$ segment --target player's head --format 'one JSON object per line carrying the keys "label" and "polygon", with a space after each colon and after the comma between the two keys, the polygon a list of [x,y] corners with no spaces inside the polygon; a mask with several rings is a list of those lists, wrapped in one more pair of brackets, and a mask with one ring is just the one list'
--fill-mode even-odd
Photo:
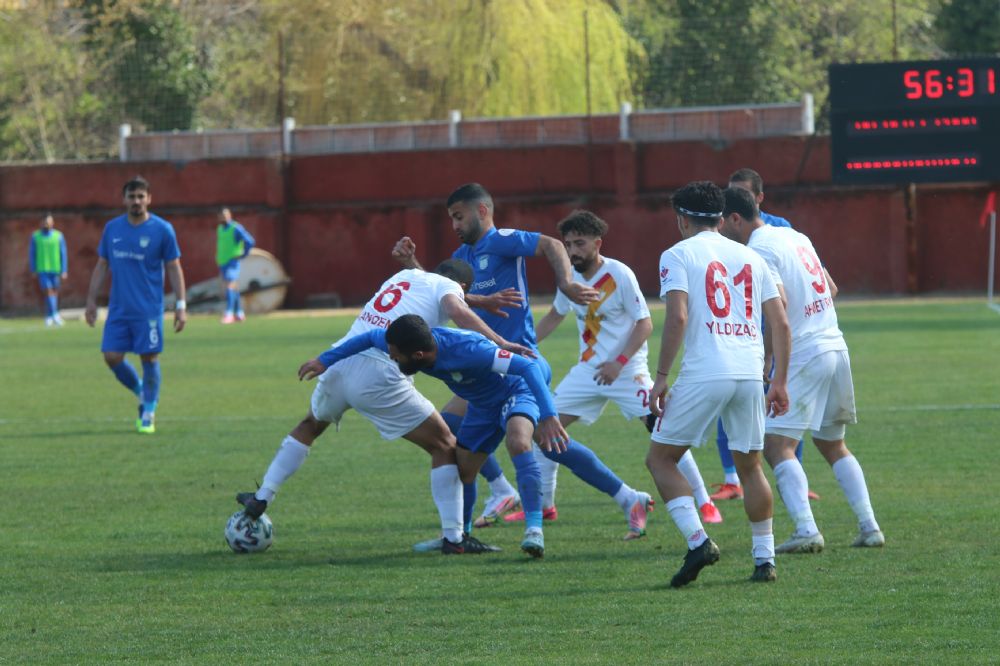
{"label": "player's head", "polygon": [[218,222],[221,224],[225,224],[229,223],[232,219],[232,215],[230,209],[227,207],[223,207],[219,209],[217,216]]}
{"label": "player's head", "polygon": [[124,184],[123,189],[123,197],[130,217],[145,217],[151,200],[149,183],[141,176],[137,175]]}
{"label": "player's head", "polygon": [[54,227],[54,219],[52,214],[48,211],[41,219],[40,225],[41,229],[46,230],[52,230]]}
{"label": "player's head", "polygon": [[683,237],[686,238],[705,230],[717,227],[721,220],[724,206],[724,196],[721,188],[710,181],[694,181],[674,192],[671,201],[677,216],[678,227]]}
{"label": "player's head", "polygon": [[729,178],[729,187],[740,187],[747,190],[752,193],[758,206],[762,202],[764,197],[763,190],[763,181],[760,175],[755,170],[748,168],[741,168],[732,173]]}
{"label": "player's head", "polygon": [[452,221],[452,226],[462,243],[472,245],[476,243],[489,228],[493,227],[493,212],[494,206],[492,198],[488,191],[478,183],[469,183],[461,186],[451,193],[447,200],[448,213]]}
{"label": "player's head", "polygon": [[401,371],[407,375],[413,375],[422,369],[433,365],[436,358],[436,343],[426,322],[420,316],[413,314],[408,314],[401,316],[391,323],[386,332],[386,340],[390,356],[398,365]]}
{"label": "player's head", "polygon": [[753,230],[762,224],[759,218],[759,209],[754,196],[749,190],[736,186],[730,186],[724,191],[725,203],[723,214],[723,222],[720,228],[720,232],[729,239],[746,244]]}
{"label": "player's head", "polygon": [[592,212],[585,210],[575,210],[559,222],[557,226],[572,265],[579,273],[587,273],[598,260],[603,236],[608,232],[608,226],[606,222]]}
{"label": "player's head", "polygon": [[463,290],[467,292],[471,287],[474,277],[472,266],[463,260],[455,258],[450,258],[440,263],[434,270],[434,272],[450,279],[462,286]]}

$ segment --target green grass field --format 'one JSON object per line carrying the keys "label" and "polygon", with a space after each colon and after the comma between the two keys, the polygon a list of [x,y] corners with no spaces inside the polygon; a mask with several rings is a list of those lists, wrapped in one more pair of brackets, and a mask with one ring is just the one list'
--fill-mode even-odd
{"label": "green grass field", "polygon": [[[1000,430],[1000,317],[977,301],[883,301],[839,305],[842,327],[850,344],[861,422],[848,431],[848,444],[863,465],[887,546],[878,551],[851,549],[857,526],[831,472],[810,444],[804,460],[811,487],[823,496],[813,507],[828,548],[820,555],[779,556],[777,584],[750,585],[750,530],[739,502],[720,503],[725,522],[708,530],[722,548],[722,560],[687,588],[672,591],[667,584],[683,557],[684,543],[661,505],[652,515],[647,539],[624,544],[625,522],[616,505],[563,470],[558,493],[559,520],[546,528],[546,558],[532,562],[518,550],[520,528],[483,529],[477,535],[505,549],[496,555],[453,557],[413,554],[411,544],[436,534],[437,516],[429,495],[428,456],[406,441],[386,442],[355,412],[326,434],[268,512],[275,524],[274,546],[264,554],[240,557],[227,550],[221,534],[237,490],[253,489],[284,435],[305,413],[312,386],[295,380],[296,368],[346,331],[351,317],[266,317],[228,328],[196,316],[182,335],[168,334],[156,435],[134,433],[134,400],[104,367],[99,351],[100,332],[71,321],[63,330],[44,330],[38,321],[0,320],[0,663],[61,663],[151,662],[599,664],[704,663],[995,663],[1000,632],[997,498],[993,495]],[[645,466],[646,432],[610,407],[596,426],[571,429],[632,486],[655,490]],[[568,321],[542,346],[559,380],[575,357],[575,329]],[[713,442],[695,453],[707,483],[722,480]],[[447,398],[444,386],[422,376],[417,385],[438,405]],[[774,527],[779,543],[793,528],[779,500]],[[652,356],[656,354],[662,310],[657,310]]]}

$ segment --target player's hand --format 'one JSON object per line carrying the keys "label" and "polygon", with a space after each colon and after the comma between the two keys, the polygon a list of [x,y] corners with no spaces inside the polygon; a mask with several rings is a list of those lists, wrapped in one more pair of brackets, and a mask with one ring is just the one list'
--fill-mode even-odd
{"label": "player's hand", "polygon": [[68,273],[65,273],[65,272],[61,274],[61,279],[64,280],[68,279]]}
{"label": "player's hand", "polygon": [[404,236],[396,243],[391,253],[392,257],[405,266],[411,268],[415,267],[414,263],[416,247],[415,243],[409,236]]}
{"label": "player's hand", "polygon": [[529,358],[537,358],[536,352],[529,347],[508,341],[504,341],[503,344],[498,345],[500,348],[515,354]]}
{"label": "player's hand", "polygon": [[768,416],[774,417],[783,415],[789,411],[789,398],[786,384],[772,381],[767,392],[765,399],[765,403]]}
{"label": "player's hand", "polygon": [[599,300],[600,296],[600,292],[584,284],[577,282],[572,282],[564,287],[560,288],[567,297],[576,304],[583,305]]}
{"label": "player's hand", "polygon": [[612,360],[600,364],[594,376],[594,379],[598,385],[611,385],[617,380],[624,366],[616,360]]}
{"label": "player's hand", "polygon": [[474,306],[489,313],[504,318],[508,318],[509,314],[503,311],[502,308],[521,308],[523,301],[523,296],[520,291],[515,288],[509,288],[486,295],[475,295]]}
{"label": "player's hand", "polygon": [[568,449],[569,436],[556,416],[553,416],[540,420],[536,429],[536,440],[541,448],[546,451],[564,452]]}
{"label": "player's hand", "polygon": [[186,309],[175,310],[174,319],[174,329],[175,333],[179,333],[184,329],[187,320]]}
{"label": "player's hand", "polygon": [[88,302],[85,308],[85,321],[89,327],[94,327],[97,317],[97,308],[96,304]]}
{"label": "player's hand", "polygon": [[301,366],[298,371],[298,376],[300,381],[313,379],[323,374],[327,368],[317,357],[308,361]]}
{"label": "player's hand", "polygon": [[662,417],[667,403],[669,399],[669,391],[670,387],[665,376],[658,373],[650,392],[649,399],[649,407],[651,412],[658,417]]}

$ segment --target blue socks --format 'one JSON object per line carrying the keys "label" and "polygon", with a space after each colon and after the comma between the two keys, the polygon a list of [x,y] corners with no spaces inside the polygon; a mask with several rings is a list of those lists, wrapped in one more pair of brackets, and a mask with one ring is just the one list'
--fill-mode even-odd
{"label": "blue socks", "polygon": [[158,398],[161,375],[158,361],[149,362],[143,361],[142,399],[144,412],[151,413],[155,413]]}
{"label": "blue socks", "polygon": [[46,308],[48,317],[55,317],[58,311],[57,296],[50,296],[46,295]]}
{"label": "blue socks", "polygon": [[128,361],[124,361],[118,365],[111,368],[111,369],[118,381],[139,397],[141,383],[134,367]]}
{"label": "blue socks", "polygon": [[226,311],[229,313],[235,314],[241,311],[241,303],[239,290],[233,289],[226,289],[226,295],[227,307]]}
{"label": "blue socks", "polygon": [[543,451],[545,457],[566,467],[582,480],[613,498],[623,484],[622,480],[613,473],[597,456],[593,451],[575,440],[571,439],[565,452]]}
{"label": "blue socks", "polygon": [[515,467],[517,484],[525,515],[526,529],[535,528],[540,530],[542,526],[542,507],[541,474],[533,450],[512,457],[512,461]]}
{"label": "blue socks", "polygon": [[796,448],[795,455],[801,465],[802,460],[803,450],[803,440],[799,440],[798,444]]}
{"label": "blue socks", "polygon": [[476,482],[463,484],[463,529],[466,534],[471,534],[473,523],[472,517],[477,497],[477,486]]}
{"label": "blue socks", "polygon": [[728,437],[723,427],[721,419],[717,420],[717,446],[724,473],[729,474],[736,474],[735,463],[731,452],[728,446]]}

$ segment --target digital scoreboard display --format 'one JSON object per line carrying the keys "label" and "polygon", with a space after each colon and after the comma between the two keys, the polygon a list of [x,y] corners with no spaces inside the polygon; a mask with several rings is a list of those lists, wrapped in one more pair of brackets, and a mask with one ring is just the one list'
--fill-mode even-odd
{"label": "digital scoreboard display", "polygon": [[1000,58],[834,65],[829,67],[832,171],[834,182],[854,184],[881,184],[919,182],[950,182],[1000,180]]}

